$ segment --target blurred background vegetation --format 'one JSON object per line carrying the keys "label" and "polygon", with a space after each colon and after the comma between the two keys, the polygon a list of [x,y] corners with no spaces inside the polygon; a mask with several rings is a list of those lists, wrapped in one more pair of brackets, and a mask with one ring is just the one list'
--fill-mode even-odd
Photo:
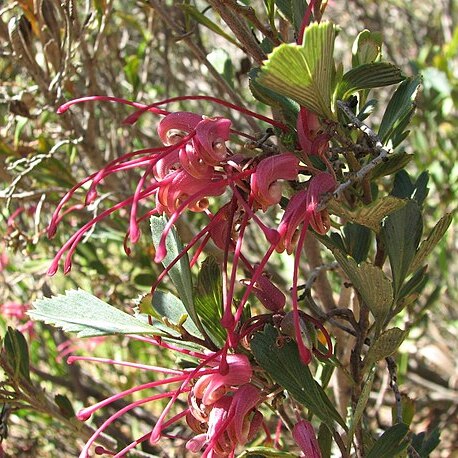
{"label": "blurred background vegetation", "polygon": [[[120,307],[132,307],[132,298],[148,291],[156,272],[148,236],[137,245],[129,258],[121,250],[126,226],[122,214],[104,221],[77,250],[71,275],[45,276],[50,261],[73,227],[88,219],[87,208],[67,219],[52,241],[47,240],[45,230],[51,214],[62,195],[84,177],[102,167],[108,161],[134,149],[155,145],[155,118],[146,116],[135,126],[121,125],[130,110],[110,103],[76,107],[61,117],[56,114],[57,106],[70,99],[87,95],[110,95],[147,103],[174,96],[198,94],[213,95],[257,110],[261,108],[248,89],[249,62],[220,18],[202,1],[68,0],[20,0],[0,3],[0,282],[1,330],[3,336],[8,325],[22,330],[29,342],[31,377],[29,390],[0,383],[1,398],[9,400],[0,417],[0,436],[8,424],[8,437],[2,444],[9,456],[34,457],[75,456],[88,434],[72,417],[72,410],[109,395],[152,375],[122,372],[93,364],[67,366],[62,359],[66,350],[154,363],[156,356],[139,344],[114,338],[72,343],[65,334],[41,324],[30,325],[26,316],[18,312],[38,297],[80,287]],[[324,17],[341,25],[338,52],[345,58],[351,55],[351,43],[363,28],[383,32],[385,57],[400,66],[409,76],[420,72],[424,77],[410,134],[402,147],[414,155],[408,170],[414,177],[427,168],[430,172],[427,234],[443,213],[455,210],[458,191],[458,1],[450,0],[435,2],[349,0],[345,2],[330,1]],[[458,307],[457,226],[453,224],[430,260],[430,285],[420,300],[429,313],[419,322],[398,357],[401,391],[415,402],[415,421],[418,431],[441,432],[441,443],[431,456],[450,457],[458,450]],[[151,425],[157,412],[140,409],[116,423],[107,433],[126,443],[142,429],[142,424]],[[127,174],[121,179],[106,180],[105,191],[88,211],[95,215],[111,203],[130,195],[136,177]],[[387,388],[388,376],[381,376],[371,399],[380,427],[386,422],[392,405],[383,395]],[[177,103],[173,107],[211,115],[227,115],[225,108],[194,101]],[[164,450],[147,445],[143,452],[156,456],[184,456],[183,440]],[[247,14],[244,5],[252,6],[261,24],[267,23],[265,1],[241,1],[239,15]],[[235,128],[249,129],[244,119],[235,115]],[[190,216],[181,232],[192,231],[193,221]],[[278,28],[286,27],[286,21],[279,20]],[[103,417],[96,417],[94,425],[101,424]],[[244,15],[253,25],[255,17]]]}

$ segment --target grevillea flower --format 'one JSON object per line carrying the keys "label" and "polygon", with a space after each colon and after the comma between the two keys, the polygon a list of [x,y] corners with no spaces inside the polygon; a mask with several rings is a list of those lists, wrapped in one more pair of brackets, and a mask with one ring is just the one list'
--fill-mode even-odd
{"label": "grevillea flower", "polygon": [[307,155],[315,155],[322,156],[329,150],[329,145],[330,135],[324,132],[323,131],[323,127],[317,115],[303,107],[301,107],[297,122],[297,130],[299,143],[303,152]]}
{"label": "grevillea flower", "polygon": [[[192,430],[197,436],[188,440],[189,448],[204,448],[203,456],[229,456],[237,445],[242,445],[251,439],[260,426],[260,414],[255,415],[256,407],[264,400],[259,389],[249,384],[254,374],[248,357],[241,354],[229,354],[224,357],[222,352],[205,353],[184,349],[159,339],[131,335],[131,338],[186,355],[196,361],[196,368],[184,369],[172,369],[123,361],[93,357],[77,356],[70,356],[67,362],[88,361],[115,365],[162,374],[164,378],[133,387],[79,411],[76,416],[83,421],[88,420],[96,411],[130,395],[158,387],[161,392],[134,401],[105,420],[89,440],[80,454],[80,458],[87,458],[93,444],[112,422],[136,407],[162,399],[170,400],[150,432],[136,440],[120,451],[116,452],[98,448],[98,451],[120,457],[139,444],[149,439],[153,443],[158,442],[168,427],[184,417]],[[179,398],[188,404],[182,411],[166,419]],[[223,424],[219,419],[221,415],[225,418]]]}
{"label": "grevillea flower", "polygon": [[282,195],[282,186],[279,180],[294,180],[297,178],[299,161],[297,157],[290,153],[284,153],[279,155],[268,157],[264,159],[259,163],[251,177],[251,189],[253,197],[264,211],[271,206],[279,203]]}
{"label": "grevillea flower", "polygon": [[208,430],[206,434],[201,434],[188,441],[187,448],[191,451],[196,453],[206,446],[206,449],[201,457],[233,457],[236,447],[240,445],[245,445],[248,441],[252,440],[262,425],[262,415],[256,408],[262,400],[261,391],[250,383],[239,387],[234,395],[226,395],[216,401],[208,417]]}
{"label": "grevillea flower", "polygon": [[321,458],[321,453],[320,449],[313,427],[309,422],[305,420],[300,420],[293,428],[292,434],[295,441],[302,451],[305,458]]}

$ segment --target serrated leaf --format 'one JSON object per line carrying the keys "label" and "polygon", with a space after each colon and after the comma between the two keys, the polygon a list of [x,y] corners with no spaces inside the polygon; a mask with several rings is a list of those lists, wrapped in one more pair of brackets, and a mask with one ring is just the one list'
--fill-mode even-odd
{"label": "serrated leaf", "polygon": [[274,49],[265,62],[258,81],[264,86],[280,94],[288,97],[312,111],[328,119],[334,118],[331,108],[332,87],[335,70],[333,55],[336,32],[335,26],[327,21],[319,24],[314,23],[305,29],[303,45],[289,44],[283,44]]}
{"label": "serrated leaf", "polygon": [[212,257],[208,257],[204,261],[198,275],[195,298],[195,303],[196,311],[200,318],[205,329],[212,340],[218,346],[223,346],[226,339],[226,331],[222,326],[220,322],[222,318],[223,305],[222,284],[222,275],[217,261]]}
{"label": "serrated leaf", "polygon": [[33,309],[27,312],[32,318],[59,327],[68,332],[77,332],[78,337],[88,337],[121,334],[151,334],[158,335],[158,331],[148,324],[108,304],[94,296],[82,290],[68,290],[66,294],[37,300],[32,305]]}
{"label": "serrated leaf", "polygon": [[379,233],[381,226],[381,222],[386,216],[403,207],[408,201],[392,196],[386,196],[375,201],[368,205],[360,207],[354,210],[347,210],[343,206],[333,199],[328,204],[328,209],[339,216],[344,217],[350,221],[367,227],[371,229],[376,233]]}
{"label": "serrated leaf", "polygon": [[425,260],[433,250],[445,234],[453,219],[454,213],[447,213],[440,219],[426,239],[422,241],[410,266],[409,271],[412,272],[420,268]]}
{"label": "serrated leaf", "polygon": [[385,331],[371,344],[364,362],[364,365],[367,370],[375,363],[391,355],[398,350],[399,347],[402,343],[407,335],[407,331],[404,331],[396,327]]}
{"label": "serrated leaf", "polygon": [[334,256],[368,307],[375,319],[377,324],[382,325],[389,311],[393,301],[393,292],[391,282],[380,268],[366,262],[358,265],[354,259],[345,255],[338,250],[334,250]]}
{"label": "serrated leaf", "polygon": [[240,48],[240,44],[233,37],[229,35],[220,27],[214,22],[202,13],[194,6],[190,4],[179,4],[178,6],[184,11],[192,17],[200,24],[206,27],[210,30],[219,35],[231,43]]}
{"label": "serrated leaf", "polygon": [[352,47],[352,66],[356,67],[363,64],[368,64],[379,60],[381,55],[382,39],[382,34],[379,32],[371,32],[366,29],[359,33]]}
{"label": "serrated leaf", "polygon": [[27,342],[21,332],[8,326],[6,334],[3,341],[3,346],[9,366],[13,369],[14,373],[13,377],[17,382],[21,377],[29,381],[30,381],[29,359],[29,354]]}
{"label": "serrated leaf", "polygon": [[[202,326],[195,310],[194,303],[192,277],[187,253],[169,270],[169,276],[177,291],[179,298],[183,303],[189,316],[203,334]],[[172,227],[166,238],[166,247],[167,253],[162,262],[165,268],[175,260],[184,249],[183,245],[174,227]],[[164,216],[154,216],[150,219],[153,242],[156,247],[159,246],[161,238],[167,223],[167,218]]]}
{"label": "serrated leaf", "polygon": [[[194,322],[188,318],[188,313],[182,301],[172,293],[156,290],[151,301],[151,295],[146,296],[149,300],[153,316],[163,321],[164,326],[154,324],[161,329],[174,335],[179,336],[179,332],[174,329],[172,330],[163,319],[165,318],[170,323],[174,325],[180,325],[189,333],[199,338],[203,337],[201,333],[197,328]],[[140,304],[140,311],[143,313],[149,313],[145,305],[145,301],[144,298]],[[147,307],[148,302],[146,302]]]}
{"label": "serrated leaf", "polygon": [[395,137],[401,135],[409,122],[415,108],[415,100],[421,81],[421,76],[417,76],[408,78],[400,84],[389,101],[381,122],[379,129],[378,134],[384,144],[387,144],[391,138],[392,147],[396,147],[399,143],[399,140],[396,140]]}
{"label": "serrated leaf", "polygon": [[347,444],[347,449],[350,449],[355,431],[357,426],[361,419],[369,399],[375,375],[375,370],[371,370],[370,374],[368,376],[365,381],[360,395],[352,416],[349,431],[346,438]]}
{"label": "serrated leaf", "polygon": [[278,332],[273,326],[267,325],[262,332],[256,332],[251,341],[251,349],[256,360],[270,375],[274,380],[288,391],[297,401],[305,406],[326,424],[330,429],[334,429],[334,423],[336,422],[346,429],[345,423],[322,388],[314,379],[308,367],[301,362],[296,343],[292,341],[287,342],[279,346],[277,342]]}
{"label": "serrated leaf", "polygon": [[406,437],[409,431],[408,426],[402,423],[399,423],[386,430],[380,438],[376,442],[367,455],[367,458],[392,458],[407,448],[409,444],[408,438]]}
{"label": "serrated leaf", "polygon": [[353,93],[361,90],[375,88],[383,87],[399,83],[405,79],[400,69],[392,64],[384,62],[375,62],[361,65],[345,73],[336,88],[334,100],[345,100]]}
{"label": "serrated leaf", "polygon": [[382,225],[381,235],[383,239],[386,251],[388,255],[392,271],[394,295],[396,299],[400,289],[408,273],[416,252],[422,234],[423,224],[421,212],[417,203],[410,199],[403,208],[389,215],[384,221]]}

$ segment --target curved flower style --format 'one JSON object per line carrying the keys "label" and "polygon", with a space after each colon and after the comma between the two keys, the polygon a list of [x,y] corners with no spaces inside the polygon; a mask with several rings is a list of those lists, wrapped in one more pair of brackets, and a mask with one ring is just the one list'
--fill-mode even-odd
{"label": "curved flower style", "polygon": [[[103,211],[73,234],[57,253],[48,273],[53,274],[65,253],[64,272],[70,271],[72,255],[85,233],[101,220],[117,210],[130,206],[129,229],[127,235],[132,243],[137,243],[140,235],[139,223],[152,215],[165,214],[169,217],[156,247],[155,262],[162,262],[167,254],[167,236],[173,225],[185,211],[200,212],[209,223],[196,233],[179,255],[167,265],[152,286],[152,293],[168,272],[193,249],[190,267],[197,262],[206,244],[211,240],[223,251],[222,270],[223,281],[221,323],[227,333],[226,343],[215,353],[215,344],[207,345],[211,352],[189,351],[156,338],[138,337],[133,338],[192,356],[196,361],[194,369],[167,369],[126,362],[71,356],[69,362],[83,359],[121,365],[165,374],[165,378],[128,389],[79,412],[77,417],[85,421],[94,412],[118,399],[143,390],[161,386],[169,387],[160,393],[135,401],[111,416],[99,427],[82,451],[81,458],[85,458],[97,437],[116,419],[137,406],[160,399],[168,399],[168,403],[151,431],[114,455],[121,456],[146,439],[155,444],[171,424],[183,418],[196,435],[187,441],[187,449],[212,457],[233,457],[237,447],[251,440],[262,426],[262,416],[258,409],[264,399],[248,356],[240,353],[245,338],[271,320],[286,315],[286,296],[270,279],[266,269],[270,256],[276,251],[295,255],[291,298],[293,322],[291,335],[296,338],[302,362],[308,365],[313,354],[327,358],[332,352],[331,341],[321,324],[298,309],[297,289],[300,257],[308,225],[321,234],[329,230],[330,224],[326,210],[319,210],[320,198],[336,186],[334,175],[302,164],[297,156],[289,152],[257,158],[241,153],[234,154],[228,144],[232,134],[254,139],[248,135],[231,129],[231,120],[216,116],[211,118],[191,112],[170,112],[157,108],[161,103],[148,106],[107,97],[93,97],[80,100],[105,100],[126,103],[139,109],[125,121],[131,124],[147,111],[163,116],[156,129],[163,146],[131,152],[110,162],[101,170],[91,175],[72,188],[59,203],[48,228],[49,236],[53,235],[64,215],[74,209],[82,209],[82,204],[63,209],[75,193],[84,186],[88,189],[84,205],[95,201],[100,183],[108,176],[127,170],[140,169],[142,173],[131,196]],[[292,196],[277,227],[270,227],[262,221],[264,211],[279,203],[282,197],[282,180],[303,181],[298,175],[313,174],[303,189]],[[250,223],[264,237],[269,249],[259,262],[252,262],[243,253],[245,234]],[[327,337],[328,353],[324,356],[309,342],[303,343],[300,317],[313,323]],[[242,313],[252,293],[269,312],[245,321]],[[184,409],[167,420],[179,397],[187,403]],[[243,109],[236,108],[283,130],[283,125]],[[242,267],[249,279],[238,281],[238,275]],[[242,297],[237,296],[236,285],[245,285]],[[146,212],[140,215],[141,204],[149,205]],[[218,198],[218,206],[210,204],[210,198]],[[69,108],[75,101],[62,106],[61,112]],[[183,97],[163,102],[187,99]]]}
{"label": "curved flower style", "polygon": [[[262,416],[255,408],[264,400],[259,389],[250,384],[253,374],[251,365],[247,356],[240,354],[227,354],[224,360],[221,352],[205,354],[180,348],[157,339],[152,339],[145,337],[132,336],[132,338],[157,346],[185,354],[196,359],[197,365],[194,369],[170,369],[122,361],[80,356],[70,356],[67,362],[88,361],[111,364],[164,374],[165,378],[136,386],[108,398],[78,412],[77,417],[83,421],[88,420],[94,412],[134,393],[153,388],[165,386],[178,386],[133,402],[109,417],[97,430],[87,443],[80,454],[80,458],[88,457],[91,446],[109,425],[119,417],[138,406],[157,400],[170,398],[169,402],[150,433],[146,434],[117,453],[104,449],[102,453],[108,453],[117,457],[123,456],[138,444],[149,439],[153,443],[159,441],[165,429],[185,416],[191,430],[199,434],[188,440],[188,449],[194,451],[204,448],[203,456],[230,456],[238,445],[243,445],[253,438],[261,426]],[[166,421],[166,417],[180,396],[187,397],[187,407]]]}

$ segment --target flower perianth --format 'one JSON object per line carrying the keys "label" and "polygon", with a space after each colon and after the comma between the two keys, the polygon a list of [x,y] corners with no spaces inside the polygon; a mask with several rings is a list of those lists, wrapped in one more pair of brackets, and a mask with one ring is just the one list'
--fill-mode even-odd
{"label": "flower perianth", "polygon": [[305,458],[321,458],[321,453],[320,449],[313,427],[310,422],[304,420],[300,420],[293,428],[292,434],[295,441],[302,451]]}
{"label": "flower perianth", "polygon": [[284,153],[279,155],[268,157],[264,159],[257,165],[255,173],[251,176],[251,191],[255,200],[264,211],[269,207],[276,204],[280,201],[282,193],[282,184],[277,180],[293,180],[297,178],[299,161],[297,157],[290,153]]}

